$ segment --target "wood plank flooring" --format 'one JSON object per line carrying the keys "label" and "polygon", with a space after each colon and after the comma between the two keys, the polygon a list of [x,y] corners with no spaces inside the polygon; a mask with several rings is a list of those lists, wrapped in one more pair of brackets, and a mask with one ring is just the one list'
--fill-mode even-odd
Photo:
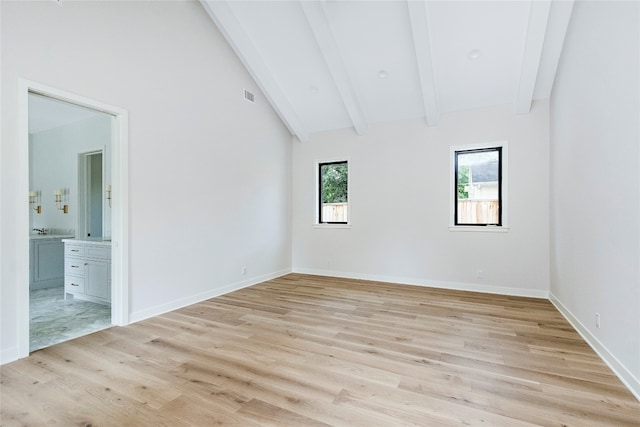
{"label": "wood plank flooring", "polygon": [[35,352],[28,358],[1,367],[0,399],[0,424],[4,426],[200,426],[223,425],[248,426],[391,426],[402,425],[437,426],[483,425],[488,426],[640,426],[640,404],[548,301],[293,274],[121,328],[113,328]]}

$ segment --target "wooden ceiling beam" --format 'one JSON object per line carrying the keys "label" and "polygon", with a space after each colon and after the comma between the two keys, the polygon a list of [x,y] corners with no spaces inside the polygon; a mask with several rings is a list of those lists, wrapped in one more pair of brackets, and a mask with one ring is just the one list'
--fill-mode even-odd
{"label": "wooden ceiling beam", "polygon": [[426,3],[422,1],[409,1],[407,2],[416,57],[424,107],[426,120],[428,126],[434,126],[438,124],[439,116],[435,79],[432,60],[431,47],[428,26],[428,20],[426,10]]}
{"label": "wooden ceiling beam", "polygon": [[324,1],[306,1],[302,0],[300,3],[323,57],[353,125],[355,130],[358,135],[364,135],[367,133],[368,123],[355,89],[343,60],[341,56],[339,47],[328,20],[325,9],[326,6]]}
{"label": "wooden ceiling beam", "polygon": [[544,99],[550,97],[562,50],[574,3],[574,0],[553,0],[551,5],[544,43],[543,56],[540,63],[533,99]]}
{"label": "wooden ceiling beam", "polygon": [[264,60],[241,25],[227,1],[219,0],[199,0],[207,13],[214,22],[250,74],[289,130],[293,134],[302,142],[308,141],[309,134],[300,118],[276,81]]}
{"label": "wooden ceiling beam", "polygon": [[523,58],[521,68],[521,72],[516,100],[516,114],[525,114],[530,111],[540,63],[542,54],[549,16],[551,1],[540,1],[536,0],[530,2],[529,20],[527,30]]}

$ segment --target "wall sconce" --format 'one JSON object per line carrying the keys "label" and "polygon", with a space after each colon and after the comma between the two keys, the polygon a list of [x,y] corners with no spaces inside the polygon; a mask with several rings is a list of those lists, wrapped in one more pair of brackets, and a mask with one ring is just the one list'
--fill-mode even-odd
{"label": "wall sconce", "polygon": [[111,198],[112,192],[112,187],[109,183],[109,185],[106,185],[105,191],[106,195],[106,200],[108,200],[108,204],[110,208],[111,206],[111,202],[112,196]]}
{"label": "wall sconce", "polygon": [[64,215],[68,213],[68,205],[63,203],[62,197],[64,193],[64,189],[56,189],[54,190],[55,202],[58,210],[59,210],[63,211]]}
{"label": "wall sconce", "polygon": [[29,203],[32,209],[36,211],[37,214],[41,214],[42,210],[41,205],[37,204],[38,195],[38,191],[30,191],[29,194]]}

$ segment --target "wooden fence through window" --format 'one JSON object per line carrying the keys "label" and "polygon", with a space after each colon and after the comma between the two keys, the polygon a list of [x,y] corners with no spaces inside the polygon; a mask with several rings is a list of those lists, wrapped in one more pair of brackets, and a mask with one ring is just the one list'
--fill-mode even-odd
{"label": "wooden fence through window", "polygon": [[[475,200],[467,199],[458,201],[458,223],[465,224],[493,224],[498,223],[499,204],[497,200]],[[323,211],[322,216],[324,222],[348,222],[348,203],[324,203],[322,207]]]}
{"label": "wooden fence through window", "polygon": [[324,222],[348,222],[348,203],[323,203],[322,208],[322,218]]}
{"label": "wooden fence through window", "polygon": [[499,216],[499,204],[498,200],[475,200],[468,199],[464,200],[458,200],[458,224],[497,224]]}

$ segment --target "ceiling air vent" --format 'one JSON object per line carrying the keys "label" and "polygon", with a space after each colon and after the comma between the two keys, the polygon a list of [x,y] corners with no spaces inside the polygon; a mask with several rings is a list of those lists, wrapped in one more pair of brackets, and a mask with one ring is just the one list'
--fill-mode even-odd
{"label": "ceiling air vent", "polygon": [[244,92],[244,99],[252,103],[256,102],[255,101],[255,95],[251,92],[245,89]]}

